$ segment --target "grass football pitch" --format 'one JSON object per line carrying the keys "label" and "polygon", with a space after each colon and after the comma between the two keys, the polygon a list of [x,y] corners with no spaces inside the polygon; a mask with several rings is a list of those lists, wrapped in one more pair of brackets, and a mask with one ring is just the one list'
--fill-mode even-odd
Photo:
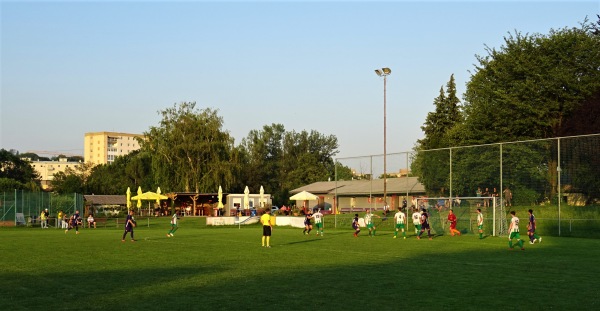
{"label": "grass football pitch", "polygon": [[599,308],[600,240],[544,236],[541,244],[525,244],[525,252],[519,249],[509,250],[507,237],[487,237],[481,240],[473,234],[452,237],[447,234],[417,241],[412,230],[405,241],[401,236],[394,240],[392,230],[378,230],[376,237],[368,237],[364,228],[359,238],[353,237],[351,228],[325,229],[325,236],[303,235],[301,228],[275,227],[269,249],[261,247],[262,228],[258,225],[227,227],[207,227],[202,218],[183,218],[174,237],[167,237],[169,218],[160,218],[135,229],[136,242],[121,242],[122,228],[80,229],[79,236],[72,230],[66,235],[62,229],[18,228],[0,228],[0,256],[2,268],[0,274],[0,310],[346,310],[590,310]]}

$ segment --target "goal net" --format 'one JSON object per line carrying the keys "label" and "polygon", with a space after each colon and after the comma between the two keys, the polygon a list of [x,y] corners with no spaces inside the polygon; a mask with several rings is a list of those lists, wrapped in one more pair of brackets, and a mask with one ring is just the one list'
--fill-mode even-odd
{"label": "goal net", "polygon": [[[450,223],[447,221],[450,208],[457,217],[457,224],[456,228],[462,233],[469,233],[478,234],[477,221],[477,209],[481,209],[484,218],[483,227],[483,232],[485,236],[495,236],[506,235],[507,229],[506,214],[502,205],[498,197],[456,197],[452,198],[446,197],[421,197],[416,200],[418,211],[425,209],[429,215],[429,220],[432,233],[439,235],[444,235],[449,234],[449,229]],[[412,214],[412,209],[409,214]]]}

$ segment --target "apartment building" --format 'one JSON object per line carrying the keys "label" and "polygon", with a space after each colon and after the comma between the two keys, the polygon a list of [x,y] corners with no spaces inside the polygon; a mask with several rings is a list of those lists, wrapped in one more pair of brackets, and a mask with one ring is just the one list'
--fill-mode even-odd
{"label": "apartment building", "polygon": [[85,133],[84,146],[84,159],[86,163],[93,163],[94,165],[112,163],[116,157],[125,155],[140,148],[137,138],[143,138],[143,135],[126,133],[110,132],[92,132],[88,133]]}
{"label": "apartment building", "polygon": [[41,179],[41,183],[42,189],[46,190],[52,187],[52,182],[54,178],[54,175],[60,172],[65,172],[69,168],[75,170],[83,164],[79,162],[70,162],[65,158],[59,158],[59,161],[34,161],[29,160],[34,170],[40,175]]}

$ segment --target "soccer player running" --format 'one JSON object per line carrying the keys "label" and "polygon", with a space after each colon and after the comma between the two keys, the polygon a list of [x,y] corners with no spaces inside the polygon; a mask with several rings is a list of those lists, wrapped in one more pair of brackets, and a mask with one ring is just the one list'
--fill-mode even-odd
{"label": "soccer player running", "polygon": [[534,214],[533,216],[533,211],[534,210],[530,209],[528,211],[529,215],[528,232],[529,237],[530,241],[530,244],[534,244],[536,240],[537,241],[542,242],[542,237],[541,237],[535,233],[536,227],[536,222]]}
{"label": "soccer player running", "polygon": [[394,216],[395,222],[395,226],[394,239],[397,238],[398,232],[401,228],[403,236],[403,239],[406,239],[406,235],[405,228],[406,217],[404,213],[399,208],[398,211]]}
{"label": "soccer player running", "polygon": [[305,229],[303,230],[303,234],[305,235],[309,235],[313,227],[312,228],[311,220],[313,216],[311,211],[307,211],[309,212],[305,215],[305,222],[304,220]]}
{"label": "soccer player running", "polygon": [[81,222],[81,220],[78,209],[70,218],[70,223],[69,227],[65,230],[65,234],[70,230],[73,228],[75,228],[76,232],[76,234],[79,234],[78,227],[79,229],[79,225]]}
{"label": "soccer player running", "polygon": [[483,239],[483,215],[480,208],[478,208],[477,211],[477,226],[479,234],[479,238],[482,239]]}
{"label": "soccer player running", "polygon": [[173,237],[175,232],[178,228],[178,218],[177,213],[173,213],[170,223],[171,228],[167,234],[168,237]]}
{"label": "soccer player running", "polygon": [[265,212],[260,218],[260,222],[262,223],[263,227],[262,243],[262,247],[270,248],[270,239],[272,232],[272,227],[271,216],[269,212]]}
{"label": "soccer player running", "polygon": [[134,216],[134,211],[130,210],[125,221],[125,230],[122,237],[122,242],[125,242],[125,238],[128,232],[130,233],[131,241],[133,242],[137,241],[134,238],[134,232],[133,228],[137,225],[136,224],[133,214]]}
{"label": "soccer player running", "polygon": [[322,237],[323,235],[323,229],[324,225],[323,218],[323,214],[322,214],[320,209],[318,209],[317,212],[312,215],[312,217],[315,221],[315,224],[317,232],[316,235],[319,236],[319,233]]}
{"label": "soccer player running", "polygon": [[427,230],[429,240],[432,240],[432,238],[430,230],[430,226],[428,220],[428,215],[424,208],[420,217],[420,219],[421,228],[417,238],[417,239],[421,239],[421,236],[424,231]]}
{"label": "soccer player running", "polygon": [[367,227],[369,230],[369,236],[373,237],[376,233],[376,227],[373,222],[373,217],[376,217],[381,218],[380,216],[376,215],[373,214],[370,209],[368,209],[364,217],[365,223]]}
{"label": "soccer player running", "polygon": [[418,234],[421,228],[421,223],[420,221],[421,215],[416,207],[415,209],[414,207],[414,212],[412,215],[413,225],[414,223],[415,229],[415,234]]}
{"label": "soccer player running", "polygon": [[355,231],[353,235],[354,237],[358,237],[358,235],[360,232],[359,219],[358,214],[355,214],[355,216],[352,223],[352,226]]}
{"label": "soccer player running", "polygon": [[517,240],[517,245],[522,248],[520,249],[524,251],[524,246],[523,242],[520,238],[519,227],[519,219],[516,215],[516,211],[511,211],[510,213],[512,217],[511,220],[509,228],[509,234],[510,232],[509,241],[509,249],[512,250],[513,248],[513,244],[512,240],[513,238]]}
{"label": "soccer player running", "polygon": [[456,234],[460,236],[461,235],[460,231],[456,229],[457,222],[457,218],[452,209],[450,209],[449,212],[447,219],[447,222],[450,222],[450,232],[451,236],[454,236]]}

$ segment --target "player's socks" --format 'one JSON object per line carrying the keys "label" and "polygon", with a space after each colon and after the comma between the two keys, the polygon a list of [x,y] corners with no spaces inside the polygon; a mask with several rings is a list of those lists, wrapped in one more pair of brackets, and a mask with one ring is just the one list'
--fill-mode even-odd
{"label": "player's socks", "polygon": [[509,240],[508,245],[509,243],[509,248],[512,249],[513,247],[512,240]]}
{"label": "player's socks", "polygon": [[306,234],[306,229],[304,229],[303,232],[303,234]]}
{"label": "player's socks", "polygon": [[394,234],[395,237],[397,237],[398,231],[395,231]]}
{"label": "player's socks", "polygon": [[262,239],[262,245],[264,248],[265,244],[265,236],[263,236]]}
{"label": "player's socks", "polygon": [[310,231],[313,229],[308,229],[308,234],[310,234]]}
{"label": "player's socks", "polygon": [[482,233],[479,233],[479,238],[482,239],[483,237],[482,238]]}
{"label": "player's socks", "polygon": [[403,233],[403,237],[406,237],[406,232],[405,231],[401,232]]}
{"label": "player's socks", "polygon": [[266,247],[270,247],[270,238],[268,235],[266,238]]}
{"label": "player's socks", "polygon": [[375,236],[376,232],[376,230],[373,230],[373,236]]}

